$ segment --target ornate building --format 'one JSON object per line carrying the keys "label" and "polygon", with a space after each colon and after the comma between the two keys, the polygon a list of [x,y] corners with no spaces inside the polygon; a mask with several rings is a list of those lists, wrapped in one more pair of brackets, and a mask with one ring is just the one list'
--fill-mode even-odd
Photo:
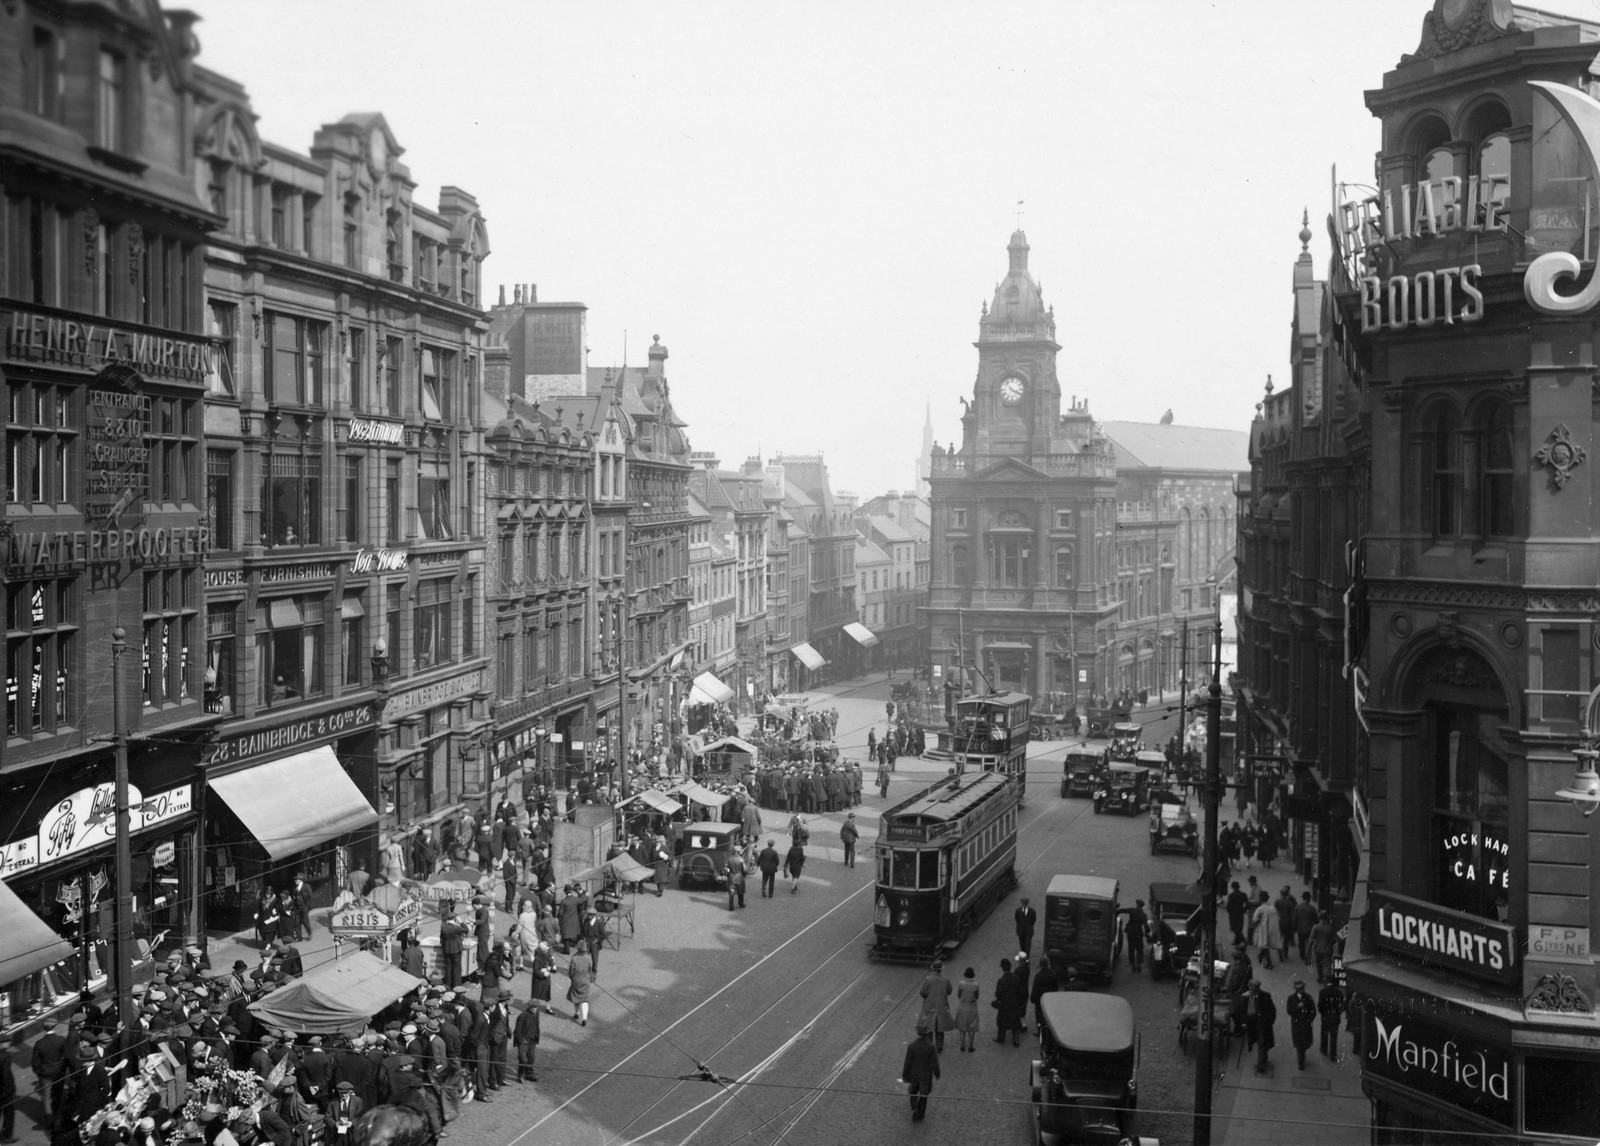
{"label": "ornate building", "polygon": [[[433,825],[489,786],[489,683],[483,646],[482,353],[481,264],[489,249],[483,218],[470,194],[445,186],[437,211],[416,203],[402,148],[381,114],[349,115],[318,130],[308,154],[262,142],[244,88],[225,77],[203,72],[195,187],[227,221],[209,239],[206,266],[208,318],[219,349],[207,396],[206,513],[215,540],[206,575],[208,700],[225,719],[209,771],[208,833],[214,904],[246,922],[256,893],[300,873],[327,903],[343,884],[343,863],[374,863],[379,840],[322,831],[284,841],[260,837],[271,795],[322,783],[335,758],[381,815],[382,842],[398,842],[419,859],[436,834]],[[347,830],[360,809],[347,800],[349,816],[328,823]]]}
{"label": "ornate building", "polygon": [[1085,404],[1072,403],[1064,413],[1056,366],[1056,325],[1028,268],[1029,244],[1020,229],[1010,237],[1010,267],[979,319],[977,379],[962,420],[963,442],[950,448],[932,447],[932,563],[928,610],[928,653],[937,682],[971,685],[961,671],[976,669],[993,688],[1085,696],[1111,680],[1117,602],[1112,565],[1117,474],[1111,445],[1096,429]]}

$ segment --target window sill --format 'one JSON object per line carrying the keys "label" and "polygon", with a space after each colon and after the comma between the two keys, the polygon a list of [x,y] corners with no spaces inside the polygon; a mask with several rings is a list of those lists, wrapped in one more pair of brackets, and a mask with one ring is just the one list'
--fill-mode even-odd
{"label": "window sill", "polygon": [[95,145],[90,145],[87,149],[87,154],[95,161],[128,174],[142,174],[147,168],[148,164],[137,158],[129,156]]}

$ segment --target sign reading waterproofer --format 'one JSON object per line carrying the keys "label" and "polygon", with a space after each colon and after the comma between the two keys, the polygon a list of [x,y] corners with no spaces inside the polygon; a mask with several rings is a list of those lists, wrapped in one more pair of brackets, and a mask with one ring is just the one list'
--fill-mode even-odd
{"label": "sign reading waterproofer", "polygon": [[1498,922],[1388,892],[1375,891],[1370,894],[1375,922],[1373,934],[1377,947],[1427,963],[1500,984],[1513,984],[1519,979],[1514,928]]}

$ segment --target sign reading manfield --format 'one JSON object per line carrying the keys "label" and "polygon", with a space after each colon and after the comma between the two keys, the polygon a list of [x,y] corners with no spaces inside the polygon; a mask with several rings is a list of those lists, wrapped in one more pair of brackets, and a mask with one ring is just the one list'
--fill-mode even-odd
{"label": "sign reading manfield", "polygon": [[1370,1025],[1363,1042],[1364,1071],[1507,1126],[1514,1124],[1514,1111],[1510,1094],[1511,1058],[1508,1049],[1463,1038],[1460,1029],[1447,1029],[1419,1017],[1394,1002],[1369,1001],[1366,1021]]}

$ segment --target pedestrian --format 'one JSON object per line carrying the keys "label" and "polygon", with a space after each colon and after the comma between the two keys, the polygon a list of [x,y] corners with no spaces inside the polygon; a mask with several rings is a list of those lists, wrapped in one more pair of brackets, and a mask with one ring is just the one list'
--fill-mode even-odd
{"label": "pedestrian", "polygon": [[56,1026],[49,1029],[34,1042],[31,1055],[31,1068],[36,1078],[36,1089],[42,1099],[45,1122],[48,1126],[60,1110],[68,1066],[69,1046],[64,1027]]}
{"label": "pedestrian", "polygon": [[1333,977],[1332,960],[1337,936],[1331,916],[1326,915],[1320,917],[1313,926],[1307,941],[1318,982],[1320,985]]}
{"label": "pedestrian", "polygon": [[506,851],[501,864],[501,875],[504,885],[504,910],[509,915],[515,911],[517,886],[520,873],[517,856],[514,851]]}
{"label": "pedestrian", "polygon": [[1266,892],[1262,890],[1255,908],[1250,916],[1250,941],[1259,948],[1260,965],[1269,971],[1273,966],[1273,952],[1281,943],[1281,934],[1279,930],[1279,915]]}
{"label": "pedestrian", "polygon": [[[0,1143],[10,1144],[16,1142],[15,1131],[15,1117],[18,1093],[14,1067],[14,1052],[0,1043]],[[24,1042],[24,1033],[20,1029],[12,1037],[11,1043],[16,1055],[21,1055]]]}
{"label": "pedestrian", "polygon": [[960,1038],[959,1051],[971,1052],[976,1050],[975,1042],[979,1027],[978,1003],[981,990],[975,978],[975,969],[969,966],[964,970],[962,979],[955,985],[957,1004],[954,1016],[956,1029]]}
{"label": "pedestrian", "polygon": [[568,969],[570,983],[566,998],[574,1005],[573,1019],[582,1026],[587,1026],[592,985],[595,975],[587,950],[579,949],[570,959]]}
{"label": "pedestrian", "polygon": [[1293,991],[1285,1003],[1285,1010],[1289,1020],[1292,1043],[1296,1053],[1298,1070],[1305,1070],[1305,1055],[1313,1040],[1313,1029],[1317,1014],[1317,1002],[1307,993],[1305,980],[1297,976],[1293,981]]}
{"label": "pedestrian", "polygon": [[1012,971],[1011,959],[1002,959],[1000,963],[1001,973],[995,985],[995,996],[990,1004],[998,1011],[996,1043],[1004,1043],[1007,1032],[1011,1034],[1013,1046],[1019,1046],[1027,1002],[1026,991],[1018,991],[1018,982]]}
{"label": "pedestrian", "polygon": [[1252,868],[1258,846],[1259,838],[1258,829],[1252,825],[1245,825],[1242,830],[1240,841],[1240,848],[1246,868]]}
{"label": "pedestrian", "polygon": [[1130,966],[1134,971],[1142,971],[1146,946],[1150,927],[1149,918],[1145,911],[1145,900],[1136,899],[1134,908],[1128,912],[1125,928]]}
{"label": "pedestrian", "polygon": [[1255,1072],[1262,1075],[1269,1071],[1268,1054],[1275,1045],[1275,1032],[1274,1027],[1277,1014],[1276,1007],[1269,993],[1263,989],[1258,980],[1251,980],[1248,986],[1246,1007],[1247,1013],[1247,1048],[1251,1043],[1255,1046],[1257,1053]]}
{"label": "pedestrian", "polygon": [[855,868],[855,847],[859,836],[854,813],[849,813],[840,830],[840,838],[843,846],[844,858],[844,865],[851,868]]}
{"label": "pedestrian", "polygon": [[303,872],[296,872],[293,878],[293,884],[290,894],[295,914],[295,928],[294,941],[310,940],[312,932],[310,915],[312,904],[312,894]]}
{"label": "pedestrian", "polygon": [[402,936],[402,952],[400,965],[402,970],[416,978],[426,980],[427,976],[425,956],[415,932],[410,932]]}
{"label": "pedestrian", "polygon": [[1272,902],[1279,919],[1280,941],[1280,958],[1286,961],[1289,953],[1289,945],[1295,934],[1294,916],[1296,904],[1289,887],[1285,885],[1281,890],[1279,897]]}
{"label": "pedestrian", "polygon": [[1236,946],[1246,943],[1245,928],[1245,914],[1250,902],[1237,881],[1232,881],[1230,890],[1225,901],[1225,908],[1232,934],[1232,941]]}
{"label": "pedestrian", "polygon": [[473,904],[475,909],[474,932],[477,944],[477,958],[480,966],[488,957],[493,945],[493,933],[494,929],[492,905],[487,897],[481,895],[474,897]]}
{"label": "pedestrian", "polygon": [[1031,907],[1029,897],[1022,896],[1014,913],[1015,929],[1020,949],[1025,953],[1030,950],[1037,920],[1037,911]]}
{"label": "pedestrian", "polygon": [[529,1005],[549,1013],[555,1013],[550,1004],[555,963],[551,943],[542,939],[537,943],[531,962],[531,981]]}
{"label": "pedestrian", "polygon": [[655,839],[653,850],[653,857],[654,880],[657,897],[661,897],[670,875],[672,857],[664,837],[658,835]]}
{"label": "pedestrian", "polygon": [[1033,978],[1033,985],[1030,992],[1030,1000],[1034,1007],[1035,1031],[1036,1035],[1042,1026],[1042,1019],[1040,1005],[1043,995],[1058,990],[1058,982],[1055,970],[1047,956],[1041,953],[1038,968]]}
{"label": "pedestrian", "polygon": [[505,943],[501,941],[494,944],[490,953],[479,965],[480,1002],[486,1008],[492,1007],[498,998],[504,984],[509,983],[512,977],[512,970],[507,956]]}
{"label": "pedestrian", "polygon": [[569,884],[563,888],[564,893],[560,905],[561,954],[569,954],[580,938],[582,917],[580,900],[575,885]]}
{"label": "pedestrian", "polygon": [[277,897],[271,892],[270,888],[263,887],[254,914],[254,923],[260,947],[264,951],[271,946],[278,935],[280,920]]}
{"label": "pedestrian", "polygon": [[597,910],[592,909],[585,915],[584,928],[584,938],[596,975],[598,971],[601,952],[604,948],[607,932],[607,927],[604,915]]}
{"label": "pedestrian", "polygon": [[1335,1063],[1339,1061],[1339,1024],[1345,1010],[1345,998],[1343,990],[1336,981],[1331,979],[1318,993],[1317,1010],[1321,1020],[1319,1046],[1321,1053]]}
{"label": "pedestrian", "polygon": [[797,893],[806,857],[802,845],[798,841],[790,848],[785,860],[785,871],[791,878],[791,894]]}
{"label": "pedestrian", "polygon": [[919,1025],[915,1039],[908,1045],[901,1073],[903,1082],[908,1086],[912,1120],[919,1121],[925,1117],[928,1097],[933,1087],[934,1080],[941,1075],[937,1051],[932,1040],[932,1031],[926,1027]]}
{"label": "pedestrian", "polygon": [[880,793],[880,798],[887,799],[890,782],[890,772],[886,760],[880,761],[877,773],[877,783]]}
{"label": "pedestrian", "polygon": [[1311,893],[1307,891],[1302,893],[1301,901],[1294,907],[1294,922],[1298,951],[1303,962],[1310,963],[1310,934],[1320,918],[1320,914],[1311,900]]}
{"label": "pedestrian", "polygon": [[761,873],[761,897],[771,897],[775,892],[775,880],[777,872],[782,865],[782,861],[774,846],[774,840],[768,840],[766,846],[757,859],[757,866]]}
{"label": "pedestrian", "polygon": [[746,865],[743,856],[738,850],[734,850],[730,856],[726,869],[726,874],[728,893],[728,911],[735,911],[735,900],[739,909],[745,908],[746,882]]}
{"label": "pedestrian", "polygon": [[540,1008],[537,1000],[531,1000],[518,1016],[514,1029],[513,1038],[517,1054],[517,1067],[516,1080],[519,1084],[527,1081],[538,1082],[536,1071],[536,1050],[541,1037],[540,1024]]}
{"label": "pedestrian", "polygon": [[506,1065],[512,1025],[509,1011],[513,996],[511,990],[500,990],[488,1011],[488,1081],[490,1090],[499,1091],[506,1085]]}
{"label": "pedestrian", "polygon": [[453,989],[461,984],[461,967],[466,929],[455,917],[455,902],[446,899],[441,906],[442,917],[439,930],[439,938],[444,984],[447,989]]}
{"label": "pedestrian", "polygon": [[953,991],[952,985],[943,974],[943,961],[935,959],[931,965],[929,973],[923,979],[919,993],[923,1001],[918,1020],[919,1028],[925,1026],[933,1032],[935,1051],[942,1051],[946,1032],[954,1028],[955,1022],[949,1001]]}
{"label": "pedestrian", "polygon": [[539,916],[533,899],[524,898],[521,902],[514,931],[516,942],[513,949],[514,961],[513,971],[519,970],[530,965],[538,945],[538,928]]}

